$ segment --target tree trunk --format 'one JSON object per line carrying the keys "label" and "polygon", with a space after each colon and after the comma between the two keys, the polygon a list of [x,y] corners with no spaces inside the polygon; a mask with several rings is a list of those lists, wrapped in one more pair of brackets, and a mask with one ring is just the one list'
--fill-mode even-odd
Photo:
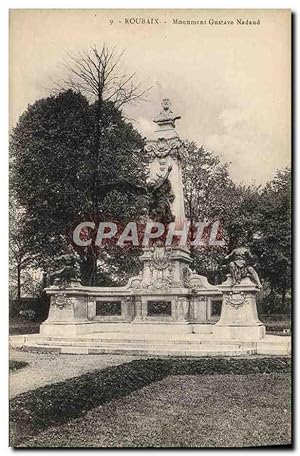
{"label": "tree trunk", "polygon": [[17,299],[19,305],[21,301],[21,266],[19,263],[17,266]]}
{"label": "tree trunk", "polygon": [[97,257],[91,252],[89,252],[85,260],[82,261],[80,266],[80,270],[82,282],[83,285],[92,286],[98,285],[97,284]]}
{"label": "tree trunk", "polygon": [[91,286],[95,286],[97,281],[97,258],[94,254],[92,257],[91,255],[91,267],[90,280],[90,284]]}
{"label": "tree trunk", "polygon": [[285,284],[284,285],[281,291],[281,298],[282,310],[285,310],[286,300],[286,298],[287,288]]}
{"label": "tree trunk", "polygon": [[47,272],[45,271],[44,270],[42,278],[42,282],[43,290],[47,287]]}

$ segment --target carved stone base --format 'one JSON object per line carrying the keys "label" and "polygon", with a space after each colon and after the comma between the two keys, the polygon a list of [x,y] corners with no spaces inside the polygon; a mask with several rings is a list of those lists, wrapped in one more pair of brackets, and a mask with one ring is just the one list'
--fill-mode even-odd
{"label": "carved stone base", "polygon": [[239,285],[232,286],[231,281],[229,278],[223,284],[218,287],[223,294],[221,317],[214,327],[214,333],[217,339],[224,339],[255,340],[261,340],[265,335],[265,327],[263,324],[258,318],[256,302],[256,295],[259,290],[248,277],[243,279]]}
{"label": "carved stone base", "polygon": [[141,258],[143,269],[139,275],[131,278],[125,287],[93,287],[81,286],[76,282],[64,289],[54,285],[46,289],[46,293],[51,296],[51,301],[48,319],[40,326],[40,334],[47,336],[73,336],[98,332],[128,331],[128,333],[144,330],[169,334],[184,334],[192,332],[192,324],[206,324],[210,317],[209,312],[210,303],[213,298],[220,298],[221,294],[217,287],[209,284],[206,278],[197,274],[190,269],[191,258],[187,250],[179,247],[157,247],[145,249]]}

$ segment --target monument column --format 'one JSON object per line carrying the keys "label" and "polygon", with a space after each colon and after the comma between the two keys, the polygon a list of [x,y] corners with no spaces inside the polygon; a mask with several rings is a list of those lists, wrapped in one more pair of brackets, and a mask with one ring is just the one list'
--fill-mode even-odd
{"label": "monument column", "polygon": [[[168,195],[172,218],[168,217],[164,220],[153,220],[168,224],[175,220],[175,229],[179,231],[183,227],[185,220],[184,200],[181,161],[181,154],[183,147],[183,143],[175,129],[175,121],[182,117],[173,113],[169,99],[163,99],[162,104],[162,109],[158,116],[155,117],[153,121],[157,124],[157,128],[154,132],[154,137],[147,141],[145,149],[150,155],[150,159],[148,184],[156,184],[168,180],[170,186]],[[153,214],[149,216],[154,219]]]}

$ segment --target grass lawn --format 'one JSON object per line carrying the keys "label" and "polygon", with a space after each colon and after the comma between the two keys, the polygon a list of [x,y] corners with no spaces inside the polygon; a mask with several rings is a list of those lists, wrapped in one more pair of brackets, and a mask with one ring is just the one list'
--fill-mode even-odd
{"label": "grass lawn", "polygon": [[139,360],[95,372],[19,395],[13,400],[11,409],[12,431],[17,430],[15,446],[22,447],[213,447],[287,445],[291,443],[291,378],[288,359],[257,359]]}
{"label": "grass lawn", "polygon": [[28,446],[49,447],[214,447],[277,445],[290,443],[290,420],[289,379],[287,374],[251,374],[253,375],[183,376],[171,376],[133,393],[127,397],[94,409],[85,416],[58,427],[51,428],[28,442]]}
{"label": "grass lawn", "polygon": [[39,333],[39,329],[41,322],[35,322],[22,319],[18,319],[14,318],[16,319],[11,319],[9,325],[9,333],[10,335],[29,334]]}

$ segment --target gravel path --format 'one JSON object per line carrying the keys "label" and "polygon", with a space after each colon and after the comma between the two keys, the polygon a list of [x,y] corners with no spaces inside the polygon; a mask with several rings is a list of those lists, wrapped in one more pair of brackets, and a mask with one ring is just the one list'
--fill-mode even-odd
{"label": "gravel path", "polygon": [[13,349],[10,350],[10,360],[27,362],[29,365],[10,374],[10,398],[27,391],[32,390],[45,385],[58,382],[63,381],[69,378],[79,376],[87,372],[129,362],[137,357],[121,355],[81,355],[59,354],[24,352]]}

